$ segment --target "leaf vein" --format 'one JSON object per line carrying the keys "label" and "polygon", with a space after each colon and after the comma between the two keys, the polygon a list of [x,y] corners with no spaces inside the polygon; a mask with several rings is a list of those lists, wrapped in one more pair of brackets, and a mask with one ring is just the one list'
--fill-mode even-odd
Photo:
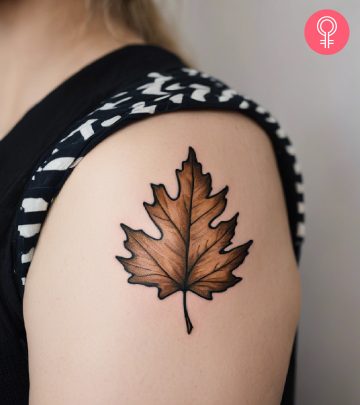
{"label": "leaf vein", "polygon": [[164,273],[166,276],[172,280],[180,287],[179,283],[172,277],[171,276],[160,264],[151,254],[148,250],[146,250],[144,246],[136,239],[134,235],[133,234],[134,239],[139,245],[151,258],[156,264]]}
{"label": "leaf vein", "polygon": [[238,258],[236,255],[234,258],[233,258],[229,261],[223,264],[223,265],[216,269],[216,268],[214,269],[210,272],[196,280],[192,282],[189,286],[190,288],[190,286],[195,284],[207,277],[219,271],[220,271],[226,266],[230,264]]}

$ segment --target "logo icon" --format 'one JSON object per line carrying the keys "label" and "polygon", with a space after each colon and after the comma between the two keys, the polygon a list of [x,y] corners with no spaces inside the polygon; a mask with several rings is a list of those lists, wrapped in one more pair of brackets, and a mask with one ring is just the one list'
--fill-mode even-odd
{"label": "logo icon", "polygon": [[345,47],[349,37],[350,32],[348,23],[342,14],[334,10],[319,10],[310,16],[305,25],[304,33],[306,41],[311,49],[320,54],[335,54]]}
{"label": "logo icon", "polygon": [[[332,17],[328,16],[324,16],[320,18],[319,17],[317,24],[317,30],[320,34],[320,35],[324,36],[324,39],[320,40],[320,44],[323,44],[325,48],[329,48],[331,46],[330,45],[334,44],[334,40],[330,40],[330,36],[334,35],[337,30],[337,25],[336,20]],[[329,25],[326,23],[330,23],[330,27],[326,26]]]}

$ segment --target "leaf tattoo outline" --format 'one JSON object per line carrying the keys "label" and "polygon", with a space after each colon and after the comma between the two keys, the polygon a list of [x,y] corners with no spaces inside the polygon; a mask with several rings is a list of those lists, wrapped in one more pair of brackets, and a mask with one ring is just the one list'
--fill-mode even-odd
{"label": "leaf tattoo outline", "polygon": [[227,204],[226,195],[229,189],[227,185],[217,193],[212,195],[212,181],[210,173],[202,173],[202,165],[198,161],[194,150],[190,145],[187,160],[183,161],[181,169],[175,169],[179,194],[174,198],[170,197],[164,185],[151,183],[154,200],[152,204],[144,202],[143,205],[150,218],[160,232],[160,238],[156,239],[140,229],[133,229],[123,223],[119,224],[127,236],[123,246],[131,253],[131,257],[115,256],[129,274],[128,283],[158,288],[158,298],[162,300],[178,291],[183,291],[183,308],[187,331],[189,335],[193,328],[188,312],[186,296],[188,290],[207,300],[213,300],[213,292],[223,292],[241,281],[243,277],[235,276],[232,272],[243,263],[253,242],[252,240],[226,251],[234,235],[239,213],[226,221],[221,221],[214,227],[212,222],[223,213]]}

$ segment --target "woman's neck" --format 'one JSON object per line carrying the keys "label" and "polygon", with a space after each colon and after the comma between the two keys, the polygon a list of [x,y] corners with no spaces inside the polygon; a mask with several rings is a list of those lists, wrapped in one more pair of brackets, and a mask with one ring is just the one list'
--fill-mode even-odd
{"label": "woman's neck", "polygon": [[116,39],[107,30],[101,14],[97,12],[87,21],[88,13],[85,7],[85,0],[0,0],[0,86],[1,90],[0,99],[0,139],[8,132],[27,110],[68,77],[87,64],[99,57],[115,49],[131,43],[143,43],[142,39],[122,26],[119,26],[118,34]]}

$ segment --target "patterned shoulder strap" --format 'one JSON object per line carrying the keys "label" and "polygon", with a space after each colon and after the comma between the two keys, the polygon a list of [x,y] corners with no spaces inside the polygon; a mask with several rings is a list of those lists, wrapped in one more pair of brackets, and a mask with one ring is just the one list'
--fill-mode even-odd
{"label": "patterned shoulder strap", "polygon": [[277,121],[265,108],[249,98],[241,95],[217,79],[197,70],[189,68],[177,68],[163,72],[151,72],[134,86],[120,89],[110,98],[103,101],[99,107],[74,124],[66,135],[43,158],[26,185],[18,207],[15,220],[16,228],[13,237],[14,271],[18,281],[21,294],[23,296],[26,277],[40,233],[41,228],[51,204],[73,169],[88,152],[109,135],[131,123],[153,114],[177,111],[177,110],[212,109],[238,111],[253,119],[263,128],[270,138],[277,160],[286,200],[295,255],[299,258],[301,244],[304,236],[304,203],[302,177],[295,156],[294,150],[286,134]]}

